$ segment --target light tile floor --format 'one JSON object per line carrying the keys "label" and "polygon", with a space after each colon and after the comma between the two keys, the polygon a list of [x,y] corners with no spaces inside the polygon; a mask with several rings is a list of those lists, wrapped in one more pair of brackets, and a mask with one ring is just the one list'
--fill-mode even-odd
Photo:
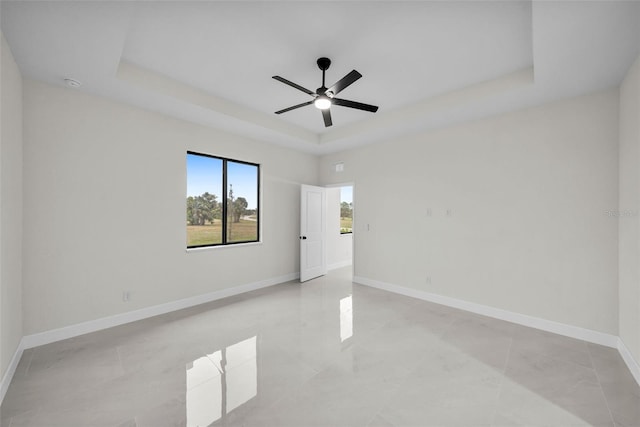
{"label": "light tile floor", "polygon": [[640,426],[640,389],[615,350],[350,283],[350,267],[303,284],[289,283],[25,351],[0,411],[1,426],[119,426],[391,426]]}

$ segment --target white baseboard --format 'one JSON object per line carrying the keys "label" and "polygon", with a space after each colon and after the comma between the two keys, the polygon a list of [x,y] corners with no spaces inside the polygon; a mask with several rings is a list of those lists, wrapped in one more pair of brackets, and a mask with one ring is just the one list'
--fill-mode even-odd
{"label": "white baseboard", "polygon": [[291,273],[291,274],[242,285],[205,294],[187,298],[128,312],[81,323],[26,336],[23,339],[24,349],[30,348],[70,338],[120,325],[167,313],[236,295],[294,280],[299,278],[299,273]]}
{"label": "white baseboard", "polygon": [[0,404],[1,404],[5,396],[23,353],[24,349],[24,338],[19,343],[17,348],[14,354],[0,383]]}
{"label": "white baseboard", "polygon": [[30,335],[24,336],[20,342],[9,365],[7,370],[3,376],[0,385],[0,405],[8,389],[24,350],[35,347],[97,331],[159,315],[244,293],[295,280],[299,278],[299,273],[290,273],[290,274],[234,287],[158,305],[98,319]]}
{"label": "white baseboard", "polygon": [[617,349],[636,381],[640,386],[640,364],[634,358],[622,340],[617,336],[531,316],[453,298],[387,283],[359,276],[353,276],[353,282],[399,294],[487,316],[573,338]]}
{"label": "white baseboard", "polygon": [[360,284],[427,301],[447,306],[522,325],[597,344],[613,348],[618,348],[619,338],[614,335],[591,330],[531,316],[458,299],[400,286],[358,276],[354,276],[353,281]]}
{"label": "white baseboard", "polygon": [[626,346],[621,338],[618,340],[618,344],[617,348],[621,356],[625,362],[632,374],[638,384],[640,385],[640,364],[635,359],[629,350]]}
{"label": "white baseboard", "polygon": [[329,271],[348,266],[352,265],[352,260],[350,259],[348,260],[347,260],[331,264],[328,265],[327,268]]}

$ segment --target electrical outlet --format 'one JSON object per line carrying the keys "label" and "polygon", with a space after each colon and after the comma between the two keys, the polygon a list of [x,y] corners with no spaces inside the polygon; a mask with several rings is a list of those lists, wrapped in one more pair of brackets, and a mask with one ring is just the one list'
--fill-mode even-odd
{"label": "electrical outlet", "polygon": [[431,277],[429,276],[427,276],[425,282],[426,280],[426,284],[429,285],[431,284]]}
{"label": "electrical outlet", "polygon": [[127,302],[130,301],[130,297],[131,297],[130,291],[123,291],[122,296],[122,300],[123,302]]}

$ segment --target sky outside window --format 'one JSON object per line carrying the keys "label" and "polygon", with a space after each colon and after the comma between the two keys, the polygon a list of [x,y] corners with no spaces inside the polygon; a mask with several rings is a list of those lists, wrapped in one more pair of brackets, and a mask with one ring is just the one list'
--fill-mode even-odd
{"label": "sky outside window", "polygon": [[222,160],[214,158],[197,155],[187,154],[187,169],[188,173],[187,190],[187,196],[197,197],[207,192],[217,195],[219,200],[222,192]]}
{"label": "sky outside window", "polygon": [[233,186],[233,192],[234,198],[243,197],[247,200],[248,205],[247,209],[257,209],[257,184],[258,180],[257,173],[258,169],[253,165],[248,165],[231,161],[227,161],[227,177],[228,184]]}

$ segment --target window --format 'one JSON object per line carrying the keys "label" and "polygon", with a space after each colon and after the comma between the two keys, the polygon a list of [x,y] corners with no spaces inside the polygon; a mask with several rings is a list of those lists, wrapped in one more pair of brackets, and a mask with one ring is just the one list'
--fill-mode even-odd
{"label": "window", "polygon": [[191,248],[252,242],[258,241],[260,221],[259,210],[259,165],[250,163],[192,152],[187,152],[187,186],[186,213],[187,247]]}
{"label": "window", "polygon": [[349,186],[341,187],[340,192],[341,197],[340,210],[340,234],[347,234],[352,233],[353,215],[353,187]]}

